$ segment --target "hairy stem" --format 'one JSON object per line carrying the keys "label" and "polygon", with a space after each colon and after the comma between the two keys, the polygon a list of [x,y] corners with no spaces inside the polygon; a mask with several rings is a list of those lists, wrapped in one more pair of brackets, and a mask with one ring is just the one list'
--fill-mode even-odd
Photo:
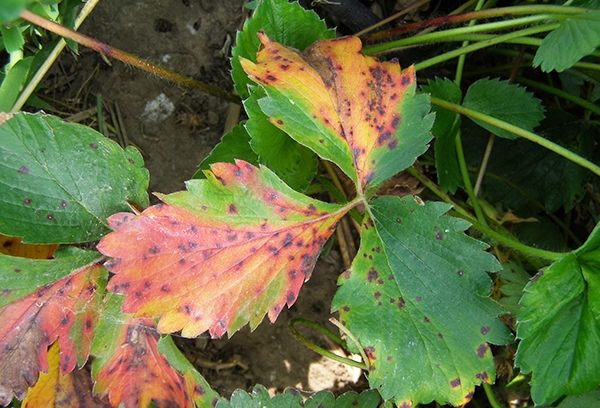
{"label": "hairy stem", "polygon": [[106,56],[111,57],[147,72],[175,83],[181,86],[202,91],[225,100],[232,102],[240,103],[239,97],[228,92],[218,87],[205,83],[151,63],[135,55],[101,42],[95,39],[75,31],[69,29],[61,25],[37,15],[27,10],[21,13],[20,17],[29,22],[81,45],[94,50]]}
{"label": "hairy stem", "polygon": [[575,153],[559,145],[536,134],[509,123],[480,112],[469,109],[464,107],[435,97],[431,97],[432,104],[436,105],[448,110],[455,112],[473,119],[487,123],[495,127],[505,130],[518,136],[533,142],[591,171],[600,177],[600,166],[595,164]]}

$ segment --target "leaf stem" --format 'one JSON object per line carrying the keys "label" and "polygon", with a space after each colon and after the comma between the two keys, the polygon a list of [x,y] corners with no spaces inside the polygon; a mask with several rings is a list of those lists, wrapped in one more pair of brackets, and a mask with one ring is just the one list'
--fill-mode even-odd
{"label": "leaf stem", "polygon": [[63,37],[76,42],[81,45],[89,48],[103,55],[114,58],[149,73],[165,79],[187,88],[196,89],[228,101],[237,103],[241,103],[239,97],[228,92],[218,87],[205,83],[151,63],[135,55],[113,47],[88,36],[72,30],[54,22],[46,19],[30,11],[26,10],[21,13],[20,17],[31,23]]}
{"label": "leaf stem", "polygon": [[366,364],[351,359],[336,355],[330,351],[318,346],[299,333],[295,326],[298,324],[308,327],[320,333],[328,338],[335,343],[343,347],[344,343],[342,339],[329,330],[315,322],[301,318],[296,318],[289,321],[288,328],[290,332],[295,338],[298,341],[306,347],[315,352],[323,356],[338,362],[365,370],[367,370]]}
{"label": "leaf stem", "polygon": [[496,241],[500,244],[506,247],[511,248],[527,256],[537,257],[551,261],[555,261],[566,255],[565,253],[554,252],[532,247],[524,244],[510,237],[496,231],[489,227],[478,222],[473,215],[463,208],[455,203],[453,199],[439,188],[436,184],[413,167],[407,170],[410,174],[416,178],[427,188],[444,201],[452,205],[457,213],[472,224],[472,226],[483,234]]}
{"label": "leaf stem", "polygon": [[410,24],[405,24],[401,26],[371,34],[362,38],[366,41],[371,42],[388,39],[399,35],[405,33],[417,31],[427,28],[460,23],[475,19],[485,19],[499,17],[534,14],[546,14],[569,15],[579,14],[588,10],[584,8],[548,5],[529,5],[525,6],[518,6],[495,8],[471,12],[450,16],[444,16]]}
{"label": "leaf stem", "polygon": [[460,171],[462,176],[465,189],[475,212],[476,216],[480,223],[487,226],[487,222],[478,200],[474,192],[471,180],[469,174],[464,154],[460,130],[458,130],[455,139],[455,145]]}
{"label": "leaf stem", "polygon": [[537,144],[591,171],[600,177],[600,166],[599,166],[563,147],[536,134],[481,112],[475,111],[467,108],[435,97],[431,97],[432,104],[436,105],[448,110],[455,112],[473,119],[482,121],[491,125],[507,131]]}
{"label": "leaf stem", "polygon": [[470,53],[482,49],[511,40],[515,38],[524,37],[533,34],[555,30],[560,25],[557,23],[548,24],[540,25],[521,30],[516,31],[502,35],[495,36],[491,39],[477,42],[461,48],[450,51],[420,62],[414,65],[416,70],[421,70],[438,64],[457,57],[461,55]]}
{"label": "leaf stem", "polygon": [[516,80],[521,83],[531,87],[548,93],[562,98],[582,107],[587,110],[597,115],[600,115],[600,106],[575,95],[572,94],[543,83],[521,77]]}
{"label": "leaf stem", "polygon": [[486,396],[491,407],[492,408],[503,408],[502,404],[500,404],[496,398],[496,397],[490,384],[483,382],[483,388],[485,392]]}

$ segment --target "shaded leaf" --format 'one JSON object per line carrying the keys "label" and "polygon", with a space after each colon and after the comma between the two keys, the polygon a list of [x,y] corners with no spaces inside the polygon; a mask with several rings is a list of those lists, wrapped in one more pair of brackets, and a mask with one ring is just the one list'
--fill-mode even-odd
{"label": "shaded leaf", "polygon": [[59,246],[54,244],[50,245],[41,245],[23,244],[20,238],[9,237],[0,234],[0,253],[20,257],[38,259],[47,259],[52,258],[54,253]]}
{"label": "shaded leaf", "polygon": [[2,5],[0,8],[0,23],[5,23],[18,18],[19,14],[24,10],[26,5],[32,1],[30,0],[2,0]]}
{"label": "shaded leaf", "polygon": [[268,96],[259,101],[260,106],[274,124],[300,143],[315,151],[318,155],[337,164],[358,185],[358,192],[373,187],[412,164],[418,156],[424,152],[431,137],[429,131],[433,122],[433,115],[427,115],[430,105],[427,95],[415,95],[415,82],[414,69],[410,67],[402,72],[396,62],[379,62],[375,59],[361,54],[362,45],[358,37],[346,37],[341,39],[315,42],[306,52],[304,56],[271,40],[262,33],[260,39],[264,47],[257,55],[257,64],[242,58],[242,65],[251,78],[263,86]]}
{"label": "shaded leaf", "polygon": [[[544,109],[540,100],[521,86],[497,79],[484,78],[477,81],[470,86],[465,96],[463,106],[481,112],[532,132],[544,117]],[[512,133],[478,120],[473,121],[497,136],[508,139],[518,138]]]}
{"label": "shaded leaf", "polygon": [[[434,123],[432,128],[432,132],[435,137],[435,145],[434,145],[438,184],[446,191],[454,193],[458,187],[462,186],[462,178],[459,167],[455,144],[456,133],[460,128],[460,116],[456,113],[450,111],[433,105],[432,110],[436,114]],[[460,104],[462,100],[462,93],[460,88],[455,82],[445,78],[437,78],[434,80],[430,80],[427,85],[423,87],[422,91],[436,97],[456,104]]]}
{"label": "shaded leaf", "polygon": [[595,390],[581,395],[567,396],[556,408],[572,408],[591,407],[600,406],[600,388]]}
{"label": "shaded leaf", "polygon": [[121,313],[121,296],[112,295],[108,297],[102,313],[103,318],[97,329],[97,333],[92,345],[92,354],[96,357],[92,366],[92,375],[95,380],[94,392],[103,397],[107,397],[113,407],[122,406],[129,408],[145,408],[151,405],[158,408],[175,407],[187,408],[194,407],[194,384],[191,375],[183,376],[170,365],[166,357],[159,352],[158,347],[159,335],[152,320],[147,318],[137,318]]}
{"label": "shaded leaf", "polygon": [[23,237],[25,243],[71,243],[97,240],[109,230],[105,219],[115,212],[128,209],[128,201],[140,207],[147,206],[148,171],[144,168],[140,153],[134,148],[121,149],[116,143],[88,127],[66,122],[51,115],[19,113],[0,124],[0,191],[2,198],[0,205],[0,232],[7,235]]}
{"label": "shaded leaf", "polygon": [[498,277],[500,280],[500,290],[502,297],[499,301],[506,311],[515,316],[519,310],[520,306],[518,304],[523,292],[524,288],[530,279],[530,275],[525,271],[521,265],[515,262],[508,262],[503,265],[503,269],[498,273]]}
{"label": "shaded leaf", "polygon": [[250,136],[246,130],[243,122],[233,127],[229,132],[222,136],[221,140],[213,149],[205,159],[199,164],[198,169],[192,178],[205,178],[204,174],[204,170],[209,170],[211,164],[221,162],[225,162],[234,163],[236,159],[244,160],[253,164],[258,164],[258,158],[256,154],[250,146]]}
{"label": "shaded leaf", "polygon": [[286,184],[295,189],[301,191],[307,188],[317,172],[317,158],[313,152],[295,141],[284,132],[272,124],[269,119],[260,109],[258,102],[258,97],[265,96],[261,89],[256,89],[244,102],[244,106],[249,118],[245,126],[251,138],[251,146],[253,151],[257,153],[261,164],[265,165],[275,172]]}
{"label": "shaded leaf", "polygon": [[537,274],[525,288],[518,317],[517,336],[521,341],[518,348],[515,363],[525,375],[531,372],[531,397],[536,404],[543,405],[551,403],[565,394],[574,395],[594,390],[600,383],[600,299],[597,295],[600,291],[600,226],[596,226],[589,238],[580,248],[568,254]]}
{"label": "shaded leaf", "polygon": [[502,309],[488,297],[491,287],[491,281],[486,272],[498,270],[500,266],[493,256],[484,251],[486,245],[467,236],[463,232],[469,225],[466,221],[443,215],[451,206],[441,203],[424,203],[412,197],[397,198],[384,197],[374,200],[371,209],[374,219],[365,221],[361,234],[361,246],[350,270],[339,278],[340,287],[334,297],[332,309],[339,312],[343,323],[360,341],[369,360],[369,382],[372,388],[377,388],[385,400],[392,400],[402,408],[435,400],[442,404],[463,405],[472,398],[474,387],[484,381],[490,383],[494,381],[495,365],[488,343],[504,344],[511,338],[506,328],[497,318]]}
{"label": "shaded leaf", "polygon": [[32,64],[34,61],[34,57],[28,57],[19,61],[9,69],[0,85],[0,112],[9,112],[13,106],[27,82],[27,78],[30,72]]}
{"label": "shaded leaf", "polygon": [[59,371],[59,348],[58,343],[54,343],[48,351],[48,364],[49,368],[47,373],[42,373],[34,386],[28,390],[27,394],[22,404],[22,408],[38,408],[42,407],[49,408],[92,408],[107,407],[108,405],[101,402],[93,397],[90,373],[85,369],[76,370],[66,375],[61,375]]}
{"label": "shaded leaf", "polygon": [[166,333],[182,330],[183,336],[192,337],[208,330],[213,337],[222,336],[226,331],[231,334],[250,321],[252,330],[259,324],[267,311],[271,321],[275,321],[285,304],[292,306],[303,283],[309,278],[320,250],[333,231],[335,225],[349,208],[317,201],[292,190],[265,167],[257,168],[241,160],[235,164],[215,163],[205,179],[188,181],[186,191],[158,197],[167,204],[150,207],[138,216],[126,213],[116,214],[109,219],[114,232],[103,238],[98,247],[102,253],[115,258],[108,267],[116,276],[110,280],[109,290],[126,295],[123,311],[160,318],[158,329]]}
{"label": "shaded leaf", "polygon": [[251,17],[246,21],[242,30],[237,33],[235,46],[232,50],[232,76],[237,93],[244,99],[249,96],[248,85],[252,83],[240,65],[240,57],[255,61],[256,54],[261,46],[257,36],[258,32],[264,32],[271,38],[283,44],[302,50],[317,40],[335,37],[335,31],[327,28],[325,23],[314,11],[306,10],[296,1],[290,2],[286,0],[259,0]]}
{"label": "shaded leaf", "polygon": [[541,67],[542,71],[547,72],[554,70],[561,72],[571,67],[582,58],[591,53],[600,45],[600,11],[590,11],[570,16],[561,21],[560,26],[546,35],[536,53],[533,62],[533,67]]}
{"label": "shaded leaf", "polygon": [[100,257],[94,252],[77,250],[64,252],[55,260],[33,260],[0,255],[0,347],[0,405],[9,403],[13,396],[22,399],[28,387],[36,382],[39,371],[48,372],[47,347],[57,340],[60,347],[60,371],[63,376],[70,373],[78,362],[80,366],[87,360],[92,335],[97,316],[97,304],[103,293],[106,279],[106,270],[95,263]]}

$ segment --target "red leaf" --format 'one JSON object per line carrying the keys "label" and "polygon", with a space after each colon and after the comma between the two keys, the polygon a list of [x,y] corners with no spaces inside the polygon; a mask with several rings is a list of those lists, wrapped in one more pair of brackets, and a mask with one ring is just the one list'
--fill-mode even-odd
{"label": "red leaf", "polygon": [[96,373],[96,384],[94,389],[97,394],[103,396],[107,395],[112,406],[116,407],[122,405],[133,408],[148,407],[152,401],[156,407],[194,407],[193,396],[193,380],[183,376],[171,366],[165,357],[158,350],[158,340],[159,336],[152,320],[145,318],[133,318],[121,326],[122,330],[115,347],[110,356]]}
{"label": "red leaf", "polygon": [[115,275],[109,283],[109,290],[127,295],[123,310],[141,316],[161,317],[157,328],[162,332],[172,332],[182,329],[183,336],[194,337],[208,329],[213,337],[220,337],[227,331],[231,334],[249,322],[254,329],[268,312],[271,321],[275,320],[286,303],[290,307],[295,301],[303,282],[309,278],[320,250],[331,234],[337,222],[352,205],[344,207],[317,201],[292,190],[267,168],[257,168],[242,160],[235,164],[219,163],[212,166],[212,172],[207,172],[207,179],[188,181],[188,191],[159,197],[166,203],[148,208],[138,216],[122,213],[109,218],[110,225],[115,231],[104,238],[97,247],[101,252],[115,259],[107,266]]}
{"label": "red leaf", "polygon": [[60,373],[65,376],[74,369],[78,360],[85,361],[88,355],[93,328],[96,318],[95,308],[89,306],[96,300],[98,283],[106,272],[100,265],[91,265],[78,270],[63,278],[43,286],[26,296],[0,308],[0,404],[8,404],[14,396],[21,399],[29,386],[35,384],[40,371],[47,372],[48,368],[47,349],[57,339],[60,347]]}

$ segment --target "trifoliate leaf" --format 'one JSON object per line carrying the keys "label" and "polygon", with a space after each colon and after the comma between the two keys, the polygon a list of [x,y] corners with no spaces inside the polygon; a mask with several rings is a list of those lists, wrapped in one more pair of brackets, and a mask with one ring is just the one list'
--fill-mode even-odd
{"label": "trifoliate leaf", "polygon": [[237,93],[244,99],[249,96],[248,85],[252,83],[240,65],[240,57],[255,61],[260,45],[257,35],[260,32],[264,32],[271,38],[285,45],[302,50],[317,40],[335,38],[335,31],[328,29],[324,21],[320,19],[318,15],[312,11],[306,10],[296,1],[291,2],[287,0],[259,0],[256,6],[253,15],[245,22],[243,30],[237,33],[235,46],[232,51],[232,76]]}
{"label": "trifoliate leaf", "polygon": [[451,207],[442,203],[423,203],[418,199],[408,196],[403,198],[387,197],[376,199],[371,206],[372,219],[366,221],[361,232],[361,246],[350,270],[339,278],[340,287],[333,301],[333,310],[339,312],[341,320],[362,345],[368,360],[370,386],[379,390],[384,400],[391,400],[401,407],[408,407],[435,400],[442,404],[463,405],[472,398],[474,387],[484,381],[490,383],[495,379],[495,365],[489,344],[503,344],[510,339],[507,330],[497,317],[501,312],[501,307],[490,299],[491,281],[486,272],[499,270],[499,265],[493,256],[484,251],[487,245],[463,234],[469,225],[466,221],[444,215]]}
{"label": "trifoliate leaf", "polygon": [[[481,112],[532,132],[544,117],[544,109],[540,100],[521,86],[497,79],[490,79],[486,78],[477,81],[470,86],[465,96],[463,106]],[[478,120],[472,120],[477,124],[491,132],[497,136],[509,139],[516,139],[515,135],[507,131]]]}
{"label": "trifoliate leaf", "polygon": [[34,385],[40,371],[48,372],[47,348],[57,340],[60,347],[60,374],[65,375],[71,372],[77,364],[82,365],[87,360],[91,340],[97,317],[97,305],[103,294],[107,274],[105,269],[95,263],[101,257],[95,252],[77,250],[68,252],[52,260],[36,260],[0,255],[0,405],[7,405],[14,396],[22,400],[28,387]]}
{"label": "trifoliate leaf", "polygon": [[546,269],[538,273],[525,288],[520,304],[521,308],[518,318],[517,337],[521,339],[517,352],[515,364],[525,374],[531,373],[531,397],[538,406],[552,403],[563,395],[575,395],[594,390],[600,383],[600,296],[600,226],[597,226],[588,239],[580,248],[566,255]]}
{"label": "trifoliate leaf", "polygon": [[600,46],[600,11],[589,11],[587,12],[570,16],[566,18],[561,22],[559,27],[549,33],[543,40],[535,55],[533,62],[534,67],[541,66],[542,71],[547,72],[554,70],[561,72],[569,68],[585,56],[593,52],[596,48]]}
{"label": "trifoliate leaf", "polygon": [[264,47],[257,55],[257,64],[243,58],[242,65],[251,78],[263,86],[268,96],[258,103],[274,125],[283,130],[298,142],[308,147],[320,156],[337,164],[357,185],[357,191],[369,190],[412,164],[418,156],[424,152],[431,137],[430,131],[433,121],[433,114],[428,115],[430,105],[427,95],[415,95],[415,83],[414,68],[410,67],[401,72],[397,62],[379,62],[375,59],[361,54],[362,45],[357,36],[316,42],[302,55],[271,40],[264,34],[259,36]]}
{"label": "trifoliate leaf", "polygon": [[63,121],[50,115],[19,113],[0,120],[0,195],[2,199],[0,203],[0,232],[8,235],[22,237],[25,243],[71,243],[95,241],[109,231],[106,218],[116,212],[128,209],[128,202],[143,208],[148,205],[148,171],[144,168],[141,154],[134,148],[121,149],[116,143],[88,127]]}
{"label": "trifoliate leaf", "polygon": [[[434,123],[432,128],[432,132],[435,137],[435,158],[438,181],[439,185],[446,191],[454,193],[458,187],[462,186],[462,177],[460,171],[455,144],[456,133],[460,128],[459,124],[460,118],[458,114],[442,108],[435,106],[431,109],[436,114]],[[460,104],[462,100],[462,93],[460,88],[455,82],[445,78],[437,78],[434,80],[430,80],[427,85],[423,87],[422,91],[436,97],[456,104]]]}
{"label": "trifoliate leaf", "polygon": [[187,183],[188,191],[158,197],[166,204],[154,205],[138,215],[123,213],[112,216],[109,221],[114,231],[103,238],[98,247],[101,252],[115,259],[107,266],[115,275],[109,283],[109,290],[125,294],[124,311],[143,316],[159,317],[158,329],[166,334],[180,330],[185,337],[194,337],[208,330],[213,337],[220,337],[226,332],[233,333],[249,322],[253,330],[267,313],[273,323],[286,304],[292,306],[302,285],[309,277],[322,247],[332,233],[337,222],[350,208],[321,202],[292,190],[267,168],[258,168],[239,160],[236,164],[218,163],[213,165],[205,180],[193,180]]}
{"label": "trifoliate leaf", "polygon": [[307,188],[317,172],[317,159],[315,154],[307,148],[299,144],[270,122],[268,117],[260,110],[257,99],[265,94],[259,87],[244,101],[244,106],[249,118],[245,125],[251,140],[250,144],[254,152],[258,155],[260,163],[265,165],[275,172],[286,184],[295,189],[301,191]]}

